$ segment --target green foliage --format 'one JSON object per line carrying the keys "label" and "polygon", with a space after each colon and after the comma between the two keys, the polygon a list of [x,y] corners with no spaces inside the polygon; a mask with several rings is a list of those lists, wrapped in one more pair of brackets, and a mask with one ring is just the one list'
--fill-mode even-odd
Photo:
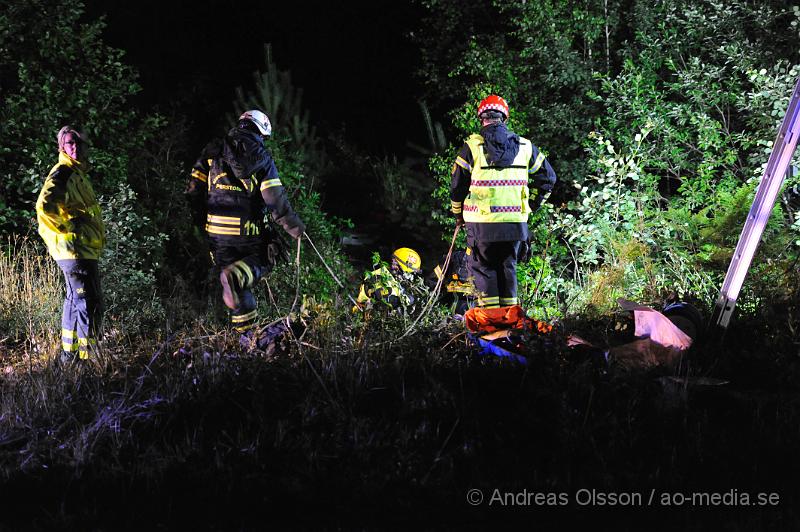
{"label": "green foliage", "polygon": [[436,211],[438,205],[431,196],[435,184],[428,179],[420,179],[419,173],[402,162],[395,156],[390,157],[386,156],[379,158],[371,155],[364,160],[373,176],[381,193],[380,206],[387,211],[387,223],[418,233],[436,229],[437,225],[431,217],[431,213]]}
{"label": "green foliage", "polygon": [[0,182],[0,194],[4,199],[0,214],[5,230],[21,229],[32,209],[43,178],[54,163],[57,147],[55,134],[67,122],[84,128],[93,146],[92,158],[96,185],[100,191],[116,189],[124,180],[126,161],[122,158],[136,117],[124,108],[125,100],[139,90],[133,69],[121,63],[123,52],[109,47],[101,41],[103,22],[80,23],[83,7],[81,2],[35,0],[10,2],[0,15],[0,53],[4,58],[2,69],[3,89],[0,110],[0,134],[4,139],[0,153],[3,178]]}
{"label": "green foliage", "polygon": [[[654,252],[655,286],[647,291],[644,272],[639,268],[639,280],[624,286],[628,292],[651,300],[670,289],[684,295],[691,293],[710,303],[722,279],[753,196],[755,181],[763,172],[773,137],[787,106],[789,93],[800,69],[788,65],[786,59],[779,59],[770,70],[758,67],[773,60],[775,38],[758,45],[749,40],[753,33],[767,36],[780,13],[766,6],[755,8],[739,2],[724,4],[704,3],[682,10],[678,1],[652,9],[660,14],[652,20],[641,19],[637,41],[619,73],[602,77],[602,88],[595,97],[609,108],[596,124],[638,158],[639,175],[649,181],[650,187],[628,186],[630,192],[610,199],[615,211],[637,201],[642,231],[635,230],[628,221],[625,233],[643,240]],[[776,209],[763,240],[761,253],[767,256],[780,253],[787,229],[780,211]],[[762,286],[762,264],[755,263],[750,269],[751,286]],[[577,210],[592,219],[599,217],[583,204]],[[596,193],[609,193],[590,181],[582,183]],[[650,135],[642,145],[637,128],[644,128]],[[741,19],[754,21],[750,26],[741,25]],[[594,161],[604,160],[594,151]]]}
{"label": "green foliage", "polygon": [[101,196],[100,201],[103,206],[108,236],[107,246],[101,260],[100,267],[103,275],[104,295],[106,310],[111,316],[140,325],[152,324],[159,321],[163,314],[163,307],[159,299],[156,282],[159,259],[166,234],[155,232],[153,222],[149,217],[137,213],[134,207],[137,203],[137,194],[125,187],[112,196]]}
{"label": "green foliage", "polygon": [[26,341],[37,351],[49,354],[48,342],[57,330],[63,298],[63,276],[57,265],[45,255],[41,242],[34,242],[26,238],[3,241],[0,256],[0,329],[3,343],[9,339],[16,343]]}
{"label": "green foliage", "polygon": [[[288,139],[281,140],[273,139],[267,142],[280,173],[282,182],[290,196],[292,205],[306,225],[306,231],[326,261],[339,276],[348,276],[351,270],[338,245],[341,234],[340,226],[345,225],[343,221],[328,219],[321,209],[321,194],[313,188],[314,184],[313,179],[308,178],[302,165],[296,144]],[[306,294],[314,294],[315,299],[322,303],[331,301],[342,296],[337,284],[324,267],[308,243],[303,241],[302,261],[300,268],[300,292]],[[288,263],[279,265],[273,273],[269,275],[267,282],[271,284],[282,307],[288,307],[295,292],[296,267],[294,262],[296,246],[294,242],[290,245],[292,260]],[[269,308],[269,313],[276,309]]]}
{"label": "green foliage", "polygon": [[510,127],[529,136],[537,145],[544,148],[558,160],[559,173],[562,179],[570,180],[586,173],[581,151],[582,142],[591,126],[591,120],[602,108],[584,95],[596,84],[592,73],[607,70],[616,62],[611,47],[618,39],[620,15],[627,8],[618,2],[579,3],[550,0],[539,2],[510,3],[497,0],[480,2],[467,8],[462,2],[440,1],[425,2],[429,14],[420,21],[424,31],[414,32],[413,36],[422,49],[423,64],[418,73],[428,87],[430,100],[454,108],[453,127],[458,136],[477,131],[477,120],[474,116],[475,106],[481,97],[493,92],[503,95],[511,106]]}
{"label": "green foliage", "polygon": [[302,100],[303,91],[292,83],[290,71],[281,71],[273,59],[271,46],[265,43],[264,48],[265,59],[264,69],[253,73],[253,81],[252,90],[247,91],[241,87],[236,88],[236,97],[233,103],[234,111],[231,117],[232,121],[236,120],[244,110],[256,108],[262,110],[269,116],[273,129],[273,138],[290,141],[296,149],[294,156],[298,159],[298,163],[303,166],[310,172],[317,175],[325,171],[330,164],[319,137]]}
{"label": "green foliage", "polygon": [[[452,168],[458,151],[457,147],[451,145],[445,152],[432,156],[429,162],[429,168],[431,173],[437,184],[432,194],[432,197],[440,208],[432,210],[432,220],[436,221],[444,228],[442,232],[441,238],[446,241],[450,241],[451,237],[447,233],[452,233],[455,229],[455,220],[450,211],[450,184]],[[462,247],[466,245],[463,231],[458,234],[457,246]]]}
{"label": "green foliage", "polygon": [[[175,158],[174,141],[167,138],[168,124],[161,116],[139,114],[130,108],[127,100],[139,91],[134,70],[122,62],[124,53],[102,42],[103,20],[83,22],[83,3],[77,2],[35,0],[30,2],[12,1],[0,16],[0,51],[5,59],[1,68],[4,82],[0,110],[0,134],[4,139],[0,154],[3,178],[0,182],[0,226],[11,232],[26,232],[40,185],[57,158],[56,133],[66,122],[81,128],[89,138],[89,177],[100,198],[110,246],[100,265],[106,277],[105,293],[111,319],[123,319],[136,313],[143,319],[127,323],[128,330],[134,325],[145,327],[162,317],[161,306],[156,297],[156,273],[164,264],[168,227],[178,229],[171,217],[181,210],[175,203],[175,183],[180,182],[181,165]],[[138,301],[143,301],[144,313],[137,308]]]}
{"label": "green foliage", "polygon": [[[250,91],[237,87],[233,121],[244,109],[258,108],[268,113],[273,127],[273,133],[266,144],[272,154],[284,185],[290,196],[292,205],[306,225],[306,231],[326,261],[338,275],[346,276],[352,271],[338,245],[341,234],[340,227],[349,224],[346,220],[329,219],[321,210],[322,196],[315,188],[317,177],[329,167],[328,159],[308,113],[302,103],[302,90],[294,86],[289,71],[280,71],[273,60],[270,46],[265,44],[265,69],[254,73],[254,85]],[[313,294],[317,304],[325,304],[342,297],[338,286],[308,245],[302,254],[299,275],[299,291],[304,294]],[[296,291],[295,249],[293,244],[292,262],[278,266],[265,280],[275,298],[275,305],[269,306],[268,302],[261,303],[268,315],[277,315],[289,308]]]}
{"label": "green foliage", "polygon": [[[760,3],[671,0],[654,4],[647,2],[578,4],[555,1],[516,5],[492,1],[496,13],[490,25],[475,24],[484,14],[466,9],[461,18],[465,23],[449,28],[438,16],[455,8],[455,2],[429,2],[426,23],[435,26],[446,44],[459,42],[459,60],[420,72],[432,86],[452,86],[451,122],[460,137],[477,130],[473,107],[480,97],[492,90],[507,96],[512,108],[511,127],[545,148],[561,182],[553,197],[560,206],[543,208],[529,220],[537,257],[519,267],[521,297],[533,310],[554,316],[587,305],[608,309],[617,295],[651,302],[672,293],[693,295],[710,304],[718,290],[793,87],[800,72],[795,42],[800,24],[800,8],[789,11],[779,2]],[[797,257],[797,223],[794,214],[776,206],[759,254],[772,259],[753,263],[741,307],[755,309],[751,302],[785,293],[780,272]],[[450,166],[455,154],[453,146],[432,158],[429,164],[440,185],[433,195],[441,205],[447,205]],[[424,56],[431,57],[431,43],[418,37]]]}

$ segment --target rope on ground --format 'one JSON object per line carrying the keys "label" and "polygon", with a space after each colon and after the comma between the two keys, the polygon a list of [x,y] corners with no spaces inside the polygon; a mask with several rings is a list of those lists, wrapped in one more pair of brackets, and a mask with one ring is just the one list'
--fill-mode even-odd
{"label": "rope on ground", "polygon": [[262,277],[262,281],[265,283],[267,290],[269,298],[272,304],[278,312],[280,314],[280,310],[274,297],[273,293],[272,293],[270,285],[267,279],[266,275]]}
{"label": "rope on ground", "polygon": [[[295,283],[296,287],[295,297],[289,312],[285,318],[286,327],[289,333],[296,342],[299,354],[305,361],[326,394],[334,405],[341,410],[343,410],[341,406],[335,399],[325,384],[321,376],[307,356],[305,354],[303,350],[301,339],[305,332],[299,339],[295,334],[291,326],[290,317],[296,306],[299,298],[300,290],[300,254],[302,238],[297,238],[297,250],[295,263],[296,275]],[[304,234],[314,248],[313,243],[306,233]],[[339,280],[334,277],[338,283]]]}
{"label": "rope on ground", "polygon": [[[261,328],[263,330],[284,320],[289,317],[294,310],[299,298],[300,288],[300,256],[301,240],[297,238],[297,249],[295,263],[295,274],[296,278],[295,285],[295,294],[293,302],[287,314],[271,322],[267,325]],[[274,297],[266,275],[261,278],[261,280],[266,286],[270,300],[278,314],[282,314],[282,313]]]}
{"label": "rope on ground", "polygon": [[[295,334],[291,324],[291,316],[296,307],[300,297],[300,277],[301,273],[300,262],[302,238],[297,239],[297,248],[295,260],[295,295],[291,306],[287,314],[279,318],[260,328],[262,332],[275,324],[283,322],[288,333],[297,345],[299,355],[304,360],[326,394],[334,405],[341,410],[341,406],[335,399],[328,389],[319,373],[306,355],[303,350],[303,342]],[[278,313],[282,313],[273,296],[268,282],[265,275],[262,279],[265,283],[269,292],[272,303]],[[305,232],[305,236],[312,242]],[[314,247],[313,243],[310,244]]]}
{"label": "rope on ground", "polygon": [[295,263],[296,273],[295,288],[296,290],[294,299],[289,311],[288,314],[289,316],[293,312],[297,304],[299,298],[300,292],[300,256],[302,240],[301,238],[297,238],[297,247]]}
{"label": "rope on ground", "polygon": [[420,313],[415,320],[401,336],[396,339],[398,340],[403,339],[413,331],[422,318],[429,313],[438,298],[443,282],[446,277],[445,273],[448,269],[450,261],[454,248],[458,233],[461,229],[461,225],[457,224],[452,237],[451,242],[442,270],[442,274],[439,278],[428,300]]}
{"label": "rope on ground", "polygon": [[[309,242],[315,252],[331,276],[341,289],[345,289],[346,288],[342,282],[338,278],[330,267],[327,263],[322,255],[316,247],[308,234],[304,232],[303,234]],[[354,305],[361,307],[348,293],[347,296]]]}

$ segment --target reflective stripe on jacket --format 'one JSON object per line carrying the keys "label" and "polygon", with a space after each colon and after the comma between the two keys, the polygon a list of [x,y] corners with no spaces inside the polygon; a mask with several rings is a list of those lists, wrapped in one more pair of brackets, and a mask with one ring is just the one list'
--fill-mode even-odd
{"label": "reflective stripe on jacket", "polygon": [[383,266],[374,270],[365,274],[365,282],[360,286],[359,294],[356,300],[359,303],[365,303],[370,300],[383,302],[392,307],[411,305],[412,299],[404,289],[400,282],[390,270]]}
{"label": "reflective stripe on jacket", "polygon": [[[250,239],[259,240],[263,223],[263,213],[264,205],[259,184],[259,178],[254,174],[237,178],[225,162],[221,158],[210,159],[207,187],[207,211],[205,229],[213,237],[241,237],[246,240]],[[274,179],[280,185],[279,179]],[[263,179],[262,184],[267,182]]]}
{"label": "reflective stripe on jacket", "polygon": [[41,189],[36,205],[39,233],[46,243],[49,252],[55,260],[74,259],[99,259],[106,242],[104,225],[101,210],[82,163],[73,159],[63,152],[59,152],[59,162],[52,168]]}
{"label": "reflective stripe on jacket", "polygon": [[[212,240],[231,245],[260,242],[264,227],[264,211],[271,213],[273,220],[282,226],[287,233],[296,238],[305,230],[302,222],[290,205],[287,193],[279,177],[273,158],[264,146],[260,137],[245,130],[234,129],[223,139],[209,143],[194,166],[186,193],[189,199],[195,225],[204,229]],[[243,162],[233,161],[236,151],[230,146],[240,140],[247,149],[239,155]]]}
{"label": "reflective stripe on jacket", "polygon": [[488,163],[483,148],[484,139],[481,135],[472,134],[467,141],[473,160],[473,164],[468,197],[463,201],[463,217],[466,222],[478,223],[527,222],[530,209],[528,202],[529,197],[528,178],[529,171],[528,167],[532,153],[531,141],[520,137],[519,142],[519,151],[510,166],[493,166]]}

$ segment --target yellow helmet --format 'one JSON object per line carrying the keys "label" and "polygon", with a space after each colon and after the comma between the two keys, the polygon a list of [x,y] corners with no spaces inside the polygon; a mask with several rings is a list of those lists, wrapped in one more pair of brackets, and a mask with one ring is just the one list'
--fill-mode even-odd
{"label": "yellow helmet", "polygon": [[421,259],[419,254],[413,249],[404,247],[396,249],[392,254],[392,258],[396,260],[401,269],[406,272],[419,272],[421,269]]}

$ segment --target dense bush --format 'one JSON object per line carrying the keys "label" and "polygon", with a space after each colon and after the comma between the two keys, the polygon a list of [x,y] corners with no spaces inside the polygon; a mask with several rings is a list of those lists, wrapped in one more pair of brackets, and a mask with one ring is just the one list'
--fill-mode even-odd
{"label": "dense bush", "polygon": [[[163,225],[157,226],[159,205],[141,200],[141,192],[157,185],[149,165],[144,167],[145,145],[161,135],[165,125],[163,119],[138,113],[129,106],[128,99],[139,91],[136,72],[122,62],[124,53],[102,42],[103,21],[81,22],[83,7],[81,2],[35,0],[31,2],[11,2],[0,16],[0,50],[2,54],[3,104],[0,108],[0,134],[4,139],[0,153],[3,178],[0,183],[0,227],[7,232],[29,233],[37,193],[49,170],[57,160],[56,132],[67,122],[85,130],[89,140],[90,179],[100,199],[108,232],[109,250],[101,259],[101,270],[106,275],[105,291],[112,312],[108,317],[123,319],[135,315],[141,319],[128,324],[145,326],[162,317],[160,304],[153,299],[155,272],[163,260],[166,235]],[[140,313],[136,305],[142,296],[147,303],[150,312]]]}
{"label": "dense bush", "polygon": [[[423,36],[418,38],[425,56],[433,56],[441,42],[460,42],[463,54],[456,63],[439,62],[420,73],[432,86],[448,85],[461,101],[438,100],[449,107],[453,132],[462,138],[479,129],[473,107],[480,98],[494,91],[507,96],[511,104],[510,128],[531,138],[548,156],[561,179],[551,202],[529,221],[539,255],[519,269],[523,300],[541,314],[552,315],[587,307],[609,308],[617,296],[654,301],[675,293],[711,303],[723,277],[800,69],[793,39],[797,34],[799,10],[788,11],[777,2],[754,6],[744,2],[719,3],[674,1],[660,3],[634,2],[627,17],[620,17],[622,3],[606,2],[597,6],[578,6],[558,1],[510,6],[502,2],[488,2],[497,12],[491,25],[472,24],[483,15],[467,9],[458,15],[469,20],[449,30],[438,16],[457,8],[455,2],[425,1],[430,14],[426,21],[441,30],[437,45]],[[795,215],[776,206],[759,254],[771,258],[752,265],[740,307],[751,310],[759,301],[789,291],[784,275],[797,255]],[[430,160],[441,186],[435,194],[444,206],[455,145]]]}
{"label": "dense bush", "polygon": [[[201,305],[188,305],[193,295],[205,295],[196,288],[205,283],[206,253],[200,243],[192,239],[183,191],[194,154],[187,153],[185,139],[189,125],[179,116],[146,115],[133,108],[129,99],[139,91],[135,71],[123,63],[123,53],[102,42],[103,21],[82,22],[83,4],[38,1],[12,3],[0,17],[0,49],[7,60],[3,64],[3,105],[0,111],[0,132],[6,140],[0,150],[0,163],[5,173],[0,188],[0,223],[5,231],[30,234],[33,230],[33,207],[44,176],[56,160],[55,132],[66,122],[84,128],[90,140],[90,178],[99,197],[108,233],[108,246],[100,261],[109,320],[125,322],[125,331],[144,330],[165,322],[186,321]],[[267,69],[257,73],[252,93],[238,89],[236,113],[249,106],[268,110],[275,126],[275,137],[269,144],[294,205],[308,226],[308,232],[338,272],[347,272],[347,264],[337,251],[338,229],[320,211],[321,198],[314,180],[329,164],[302,101],[302,92],[293,86],[289,74],[276,69],[267,46]],[[338,289],[308,247],[303,255],[301,287],[304,293],[315,293],[318,299],[330,300]],[[276,276],[278,299],[294,295],[294,266],[283,265]],[[40,20],[47,20],[43,38],[30,38],[41,33]]]}

